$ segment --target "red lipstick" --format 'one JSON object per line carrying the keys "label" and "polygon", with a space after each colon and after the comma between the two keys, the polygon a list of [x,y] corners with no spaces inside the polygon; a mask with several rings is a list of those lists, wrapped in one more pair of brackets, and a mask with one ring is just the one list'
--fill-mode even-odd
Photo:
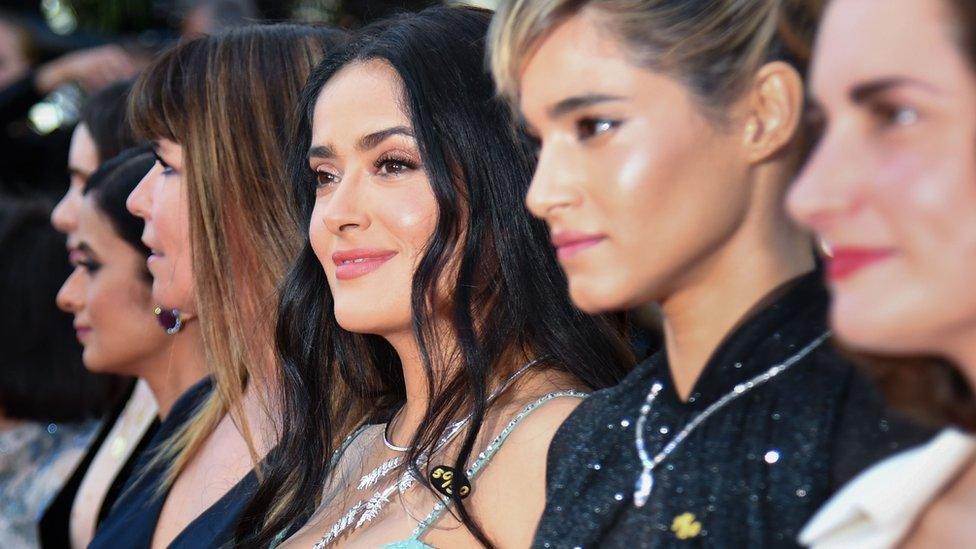
{"label": "red lipstick", "polygon": [[834,282],[846,279],[862,269],[887,259],[895,253],[887,250],[860,248],[835,248],[832,257],[827,259],[827,277]]}
{"label": "red lipstick", "polygon": [[551,241],[556,249],[558,258],[563,261],[603,241],[606,237],[602,235],[587,234],[570,231],[563,231],[552,234]]}
{"label": "red lipstick", "polygon": [[390,250],[362,249],[347,250],[335,252],[331,257],[336,267],[336,278],[340,280],[351,280],[369,274],[377,269],[398,253]]}

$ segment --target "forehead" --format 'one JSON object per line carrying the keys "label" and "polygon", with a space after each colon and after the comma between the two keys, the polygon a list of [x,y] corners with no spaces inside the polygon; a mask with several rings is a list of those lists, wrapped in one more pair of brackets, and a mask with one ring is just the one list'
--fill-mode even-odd
{"label": "forehead", "polygon": [[519,75],[520,107],[527,115],[567,97],[597,92],[622,94],[634,88],[641,74],[650,72],[636,66],[630,61],[622,44],[608,33],[601,30],[599,16],[589,11],[584,11],[568,19],[542,38],[522,67]]}
{"label": "forehead", "polygon": [[96,253],[102,253],[113,248],[117,241],[122,242],[121,238],[116,235],[108,219],[96,205],[93,195],[89,193],[84,196],[78,207],[78,224],[77,235],[78,239],[89,244]]}
{"label": "forehead", "polygon": [[351,64],[339,70],[324,86],[316,101],[313,116],[312,141],[314,145],[347,143],[358,139],[364,135],[399,125],[411,126],[403,104],[403,88],[399,76],[393,68],[383,61],[372,60],[367,62]]}
{"label": "forehead", "polygon": [[97,167],[98,160],[98,156],[95,143],[90,132],[85,124],[83,123],[77,125],[72,135],[69,150],[69,164],[77,168],[92,171]]}
{"label": "forehead", "polygon": [[965,58],[955,38],[959,30],[955,26],[948,4],[943,0],[834,0],[827,10],[819,33],[811,75],[811,85],[816,93],[825,95],[840,81],[853,83],[884,77],[900,76],[920,79],[951,88],[953,80],[967,73]]}

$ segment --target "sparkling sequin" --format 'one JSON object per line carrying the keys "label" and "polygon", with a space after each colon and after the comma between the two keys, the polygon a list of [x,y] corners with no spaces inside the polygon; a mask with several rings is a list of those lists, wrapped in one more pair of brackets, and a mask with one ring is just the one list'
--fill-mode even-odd
{"label": "sparkling sequin", "polygon": [[[560,429],[550,446],[546,506],[533,547],[550,547],[669,548],[681,546],[670,528],[674,517],[689,511],[703,526],[689,546],[724,547],[794,546],[799,530],[842,481],[907,445],[926,440],[916,432],[909,433],[904,424],[891,419],[888,433],[878,427],[886,411],[875,390],[852,365],[826,344],[774,382],[747,392],[691,435],[655,472],[654,487],[648,503],[638,510],[629,496],[642,469],[633,449],[634,431],[602,428],[609,423],[619,425],[622,417],[633,421],[654,381],[670,378],[665,354],[660,352],[634,370],[618,387],[596,393],[579,406]],[[689,419],[741,383],[787,357],[826,329],[827,295],[817,275],[810,275],[728,336],[695,384],[695,405],[678,401],[672,390],[664,391],[647,418],[647,451],[657,453]],[[772,450],[780,456],[773,467],[763,458]],[[589,470],[585,464],[601,463],[601,471]],[[669,426],[671,433],[660,434],[660,426]],[[606,511],[596,514],[591,510],[598,506]]]}
{"label": "sparkling sequin", "polygon": [[764,455],[764,459],[766,463],[771,464],[775,464],[779,460],[780,456],[779,452],[774,450],[770,450]]}

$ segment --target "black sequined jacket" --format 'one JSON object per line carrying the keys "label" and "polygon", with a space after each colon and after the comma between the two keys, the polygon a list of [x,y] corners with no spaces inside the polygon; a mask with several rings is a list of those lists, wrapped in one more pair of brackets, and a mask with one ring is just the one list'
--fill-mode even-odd
{"label": "black sequined jacket", "polygon": [[811,273],[784,285],[735,330],[714,353],[686,401],[677,397],[662,350],[640,365],[618,386],[596,393],[581,404],[558,431],[549,450],[547,472],[547,503],[534,543],[535,548],[656,547],[794,547],[799,530],[825,500],[855,474],[887,456],[928,439],[933,433],[889,412],[877,390],[827,341],[775,378],[733,400],[706,420],[656,469],[651,497],[641,509],[634,506],[634,490],[642,469],[635,447],[635,423],[648,391],[656,380],[664,385],[646,419],[645,438],[648,453],[653,457],[696,415],[740,384],[781,363],[827,331],[828,295],[818,273]]}

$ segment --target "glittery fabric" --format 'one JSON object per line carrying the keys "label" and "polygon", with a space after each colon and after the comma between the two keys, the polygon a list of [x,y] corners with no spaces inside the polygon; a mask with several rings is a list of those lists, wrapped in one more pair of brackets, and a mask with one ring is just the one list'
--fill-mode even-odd
{"label": "glittery fabric", "polygon": [[654,472],[654,488],[645,507],[633,506],[634,487],[642,469],[634,445],[637,414],[654,381],[665,384],[648,417],[645,431],[648,453],[653,456],[696,415],[744,381],[785,360],[827,330],[827,294],[817,273],[810,273],[775,291],[715,352],[685,403],[674,391],[663,350],[644,362],[618,386],[595,394],[581,404],[558,431],[549,450],[546,507],[534,543],[535,548],[614,547],[794,547],[799,530],[825,500],[853,475],[888,455],[927,440],[933,433],[888,412],[879,394],[829,343],[822,345],[777,378],[735,400],[700,425]]}

